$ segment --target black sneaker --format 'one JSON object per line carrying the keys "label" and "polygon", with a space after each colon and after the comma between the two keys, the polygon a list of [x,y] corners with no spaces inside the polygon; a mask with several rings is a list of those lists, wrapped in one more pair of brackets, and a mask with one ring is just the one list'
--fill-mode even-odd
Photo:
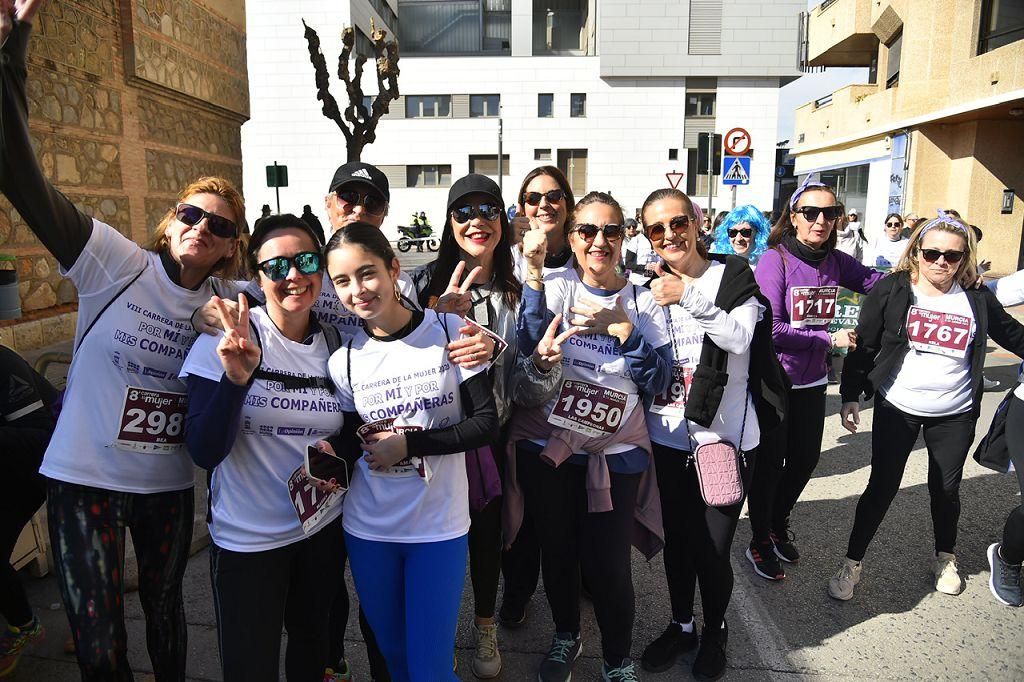
{"label": "black sneaker", "polygon": [[775,581],[784,579],[786,576],[781,564],[775,554],[772,541],[761,543],[751,543],[746,551],[746,557],[754,567],[755,573],[766,579]]}
{"label": "black sneaker", "polygon": [[774,546],[774,554],[780,559],[785,562],[795,564],[799,562],[800,555],[793,542],[795,535],[791,530],[787,529],[783,532],[779,533],[772,531],[770,534],[770,538]]}
{"label": "black sneaker", "polygon": [[710,634],[706,627],[701,633],[700,646],[693,665],[692,672],[696,679],[707,680],[717,680],[724,675],[726,668],[726,650],[728,634],[727,625],[717,631]]}
{"label": "black sneaker", "polygon": [[571,679],[573,663],[582,654],[582,643],[580,634],[574,636],[568,632],[556,632],[547,656],[540,666],[538,677],[538,682],[567,682]]}
{"label": "black sneaker", "polygon": [[1003,560],[999,553],[1000,543],[994,543],[989,546],[987,553],[991,570],[990,589],[994,597],[1003,604],[1016,607],[1024,606],[1024,593],[1021,582],[1021,565],[1011,564]]}
{"label": "black sneaker", "polygon": [[519,606],[510,603],[507,599],[503,601],[498,613],[498,620],[503,627],[509,629],[516,629],[522,626],[526,619],[526,604]]}
{"label": "black sneaker", "polygon": [[672,667],[681,653],[693,649],[697,644],[697,638],[695,630],[686,633],[678,623],[672,622],[661,635],[647,646],[642,654],[641,665],[644,670],[657,673],[666,671]]}

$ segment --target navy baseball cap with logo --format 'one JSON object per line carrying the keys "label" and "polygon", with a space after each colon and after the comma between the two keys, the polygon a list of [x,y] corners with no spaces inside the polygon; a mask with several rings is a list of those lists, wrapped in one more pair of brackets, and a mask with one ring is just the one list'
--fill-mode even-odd
{"label": "navy baseball cap with logo", "polygon": [[332,180],[329,191],[334,192],[344,185],[353,184],[363,184],[372,188],[386,200],[390,201],[389,183],[385,174],[373,165],[361,162],[350,162],[341,166],[336,170]]}

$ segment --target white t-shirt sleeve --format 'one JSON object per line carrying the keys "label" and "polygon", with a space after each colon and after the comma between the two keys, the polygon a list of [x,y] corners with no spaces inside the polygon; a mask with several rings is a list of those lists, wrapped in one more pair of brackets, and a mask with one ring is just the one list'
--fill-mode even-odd
{"label": "white t-shirt sleeve", "polygon": [[685,291],[680,304],[700,323],[701,327],[719,347],[730,353],[741,354],[748,349],[752,340],[755,326],[764,313],[764,306],[758,302],[756,298],[751,297],[728,313],[718,307],[695,286],[688,286]]}
{"label": "white t-shirt sleeve", "polygon": [[328,362],[328,372],[336,388],[336,396],[343,412],[356,412],[353,393],[347,369],[347,365],[351,351],[348,344],[343,343],[341,347],[332,354]]}
{"label": "white t-shirt sleeve", "polygon": [[94,219],[92,232],[84,249],[70,270],[61,269],[61,273],[71,279],[75,285],[81,298],[87,298],[123,284],[127,280],[139,274],[146,265],[148,259],[145,251],[132,241],[122,235],[110,226]]}
{"label": "white t-shirt sleeve", "polygon": [[215,335],[201,334],[193,344],[183,364],[178,376],[183,382],[187,376],[191,375],[219,382],[224,373],[224,368],[216,351],[224,332],[219,332]]}
{"label": "white t-shirt sleeve", "polygon": [[996,296],[999,301],[1004,307],[1009,306],[1013,306],[1024,303],[1024,269],[994,281],[987,282],[987,286]]}
{"label": "white t-shirt sleeve", "polygon": [[[656,349],[671,343],[671,338],[668,331],[666,316],[663,308],[656,303],[653,296],[649,290],[638,287],[634,284],[637,296],[637,329],[641,335],[652,347]],[[622,295],[627,295],[624,290]]]}

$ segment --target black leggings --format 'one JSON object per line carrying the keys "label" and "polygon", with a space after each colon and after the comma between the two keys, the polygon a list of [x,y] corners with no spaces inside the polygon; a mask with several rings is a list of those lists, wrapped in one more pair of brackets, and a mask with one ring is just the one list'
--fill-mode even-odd
{"label": "black leggings", "polygon": [[920,417],[903,412],[886,401],[880,394],[874,400],[871,471],[868,484],[857,505],[854,524],[849,540],[847,558],[860,562],[900,487],[907,461],[919,434],[923,430],[928,456],[928,474],[927,478],[935,540],[935,551],[953,553],[956,541],[960,504],[959,490],[965,461],[974,436],[976,417],[970,411],[957,415],[938,417]]}
{"label": "black leggings", "polygon": [[132,673],[128,662],[123,600],[125,530],[130,528],[138,562],[140,600],[145,615],[147,643],[155,677],[162,682],[185,679],[187,636],[182,593],[182,583],[191,544],[194,516],[194,489],[150,494],[123,493],[50,480],[48,484],[47,508],[49,533],[59,585],[76,647],[78,662],[83,680],[132,680]]}
{"label": "black leggings", "polygon": [[599,587],[592,593],[596,618],[602,637],[602,651],[606,663],[618,666],[623,658],[630,656],[635,609],[635,601],[631,570],[631,542],[637,494],[641,475],[610,473],[613,511],[589,513],[586,485],[586,467],[567,463],[555,468],[543,462],[536,453],[517,447],[517,458],[528,458],[530,466],[536,466],[536,478],[523,483],[537,483],[537,490],[523,490],[526,504],[532,504],[535,529],[540,540],[545,591],[551,608],[556,631],[577,633],[580,629],[580,571],[587,584]]}
{"label": "black leggings", "polygon": [[[340,580],[329,612],[329,641],[325,668],[335,668],[341,659],[345,659],[345,637],[350,609],[350,597],[344,577],[348,555],[344,540],[344,533],[340,533],[338,540],[341,546],[338,561]],[[376,639],[362,608],[360,607],[358,613],[359,628],[366,646],[371,678],[376,682],[390,682],[390,676],[386,666],[386,662],[377,644]]]}
{"label": "black leggings", "polygon": [[291,682],[321,682],[324,674],[323,661],[327,655],[329,609],[343,575],[324,568],[338,565],[342,544],[341,518],[338,518],[309,538],[275,549],[256,552],[236,552],[212,545],[210,551],[211,578],[223,676],[226,682],[241,680],[278,680],[282,623],[288,635],[285,662],[286,678]]}
{"label": "black leggings", "polygon": [[34,616],[20,579],[9,561],[18,538],[25,526],[46,499],[45,479],[37,473],[49,434],[41,430],[32,429],[39,432],[40,437],[32,442],[27,436],[22,444],[4,443],[4,475],[0,484],[0,583],[0,613],[9,625],[20,626],[29,623]]}
{"label": "black leggings", "polygon": [[[1024,495],[1024,401],[1014,396],[1010,402],[1007,415],[1006,434],[1010,457],[1015,469],[1022,495]],[[1005,524],[1002,544],[1000,552],[1003,559],[1011,564],[1021,564],[1024,560],[1024,503],[1010,511]]]}
{"label": "black leggings", "polygon": [[493,500],[480,510],[470,512],[471,524],[468,535],[468,541],[470,572],[474,598],[474,611],[477,618],[486,619],[494,617],[498,586],[501,570],[501,515],[502,501],[500,497]]}
{"label": "black leggings", "polygon": [[780,426],[762,436],[758,452],[758,463],[755,469],[749,492],[749,513],[754,543],[769,542],[771,531],[783,537],[789,526],[790,517],[795,505],[814,472],[820,457],[826,405],[826,385],[789,390],[787,416]]}
{"label": "black leggings", "polygon": [[[730,556],[730,550],[743,503],[725,507],[709,507],[704,502],[699,489],[695,467],[687,463],[690,453],[652,443],[662,507],[665,537],[664,560],[673,620],[685,624],[692,618],[696,584],[699,579],[705,630],[715,632],[721,628],[732,591],[734,579]],[[756,450],[745,453],[747,465],[742,471],[745,489],[749,487]]]}

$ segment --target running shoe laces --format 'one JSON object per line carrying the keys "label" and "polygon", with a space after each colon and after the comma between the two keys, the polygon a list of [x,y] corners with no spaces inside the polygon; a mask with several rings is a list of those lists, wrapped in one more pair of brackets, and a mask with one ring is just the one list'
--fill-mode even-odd
{"label": "running shoe laces", "polygon": [[570,651],[575,647],[576,639],[564,639],[560,638],[556,635],[552,642],[547,658],[556,661],[560,663],[564,663],[568,661]]}
{"label": "running shoe laces", "polygon": [[603,680],[613,681],[614,680],[624,682],[639,682],[639,677],[634,663],[630,658],[623,659],[621,667],[609,669],[605,666],[602,677]]}

